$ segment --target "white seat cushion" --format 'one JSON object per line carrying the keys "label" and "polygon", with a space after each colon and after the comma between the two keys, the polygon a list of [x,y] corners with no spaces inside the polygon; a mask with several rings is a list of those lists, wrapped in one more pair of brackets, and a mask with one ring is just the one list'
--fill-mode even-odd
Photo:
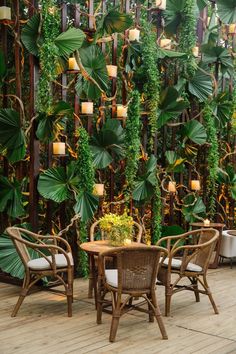
{"label": "white seat cushion", "polygon": [[[186,270],[196,272],[200,272],[202,271],[202,267],[193,263],[189,262],[187,266]],[[173,258],[172,261],[171,267],[174,269],[180,269],[182,262],[180,259]],[[166,266],[168,266],[169,260],[169,258],[166,258],[163,263]]]}
{"label": "white seat cushion", "polygon": [[118,273],[117,269],[107,269],[106,271],[105,269],[105,274],[107,283],[111,286],[116,287],[118,286]]}
{"label": "white seat cushion", "polygon": [[[52,268],[45,258],[41,257],[43,258],[39,258],[31,260],[27,263],[28,267],[33,270],[47,270]],[[68,266],[67,260],[65,256],[62,254],[56,254],[55,257],[56,267],[59,268],[63,268]],[[71,253],[68,253],[69,258],[72,265],[73,265],[73,258]],[[52,261],[52,257],[51,256],[47,256],[49,257],[45,257],[50,261]]]}

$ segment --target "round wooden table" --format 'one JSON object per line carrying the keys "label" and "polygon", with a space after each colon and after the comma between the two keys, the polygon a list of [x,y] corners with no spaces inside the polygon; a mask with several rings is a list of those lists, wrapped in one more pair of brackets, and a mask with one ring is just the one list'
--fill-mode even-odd
{"label": "round wooden table", "polygon": [[220,250],[220,246],[222,238],[222,233],[223,229],[225,226],[225,224],[221,223],[212,223],[211,221],[209,225],[206,225],[202,222],[194,222],[189,224],[195,229],[198,228],[213,228],[218,230],[219,232],[219,239],[216,245],[216,247],[214,253],[214,258],[211,263],[210,262],[209,268],[217,268],[218,264],[219,254]]}

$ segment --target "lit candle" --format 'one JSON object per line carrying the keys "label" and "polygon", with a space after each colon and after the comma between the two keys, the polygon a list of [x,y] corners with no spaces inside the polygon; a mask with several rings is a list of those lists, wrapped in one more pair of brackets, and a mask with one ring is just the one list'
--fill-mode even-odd
{"label": "lit candle", "polygon": [[131,239],[126,238],[124,241],[124,245],[131,245],[132,242]]}
{"label": "lit candle", "polygon": [[135,29],[130,29],[129,32],[129,40],[132,41],[139,41],[140,33],[140,29],[139,31],[136,27]]}
{"label": "lit candle", "polygon": [[228,33],[231,34],[235,34],[235,30],[236,26],[235,24],[230,24],[228,29]]}
{"label": "lit candle", "polygon": [[104,194],[104,184],[96,184],[94,185],[93,194],[99,196],[103,196]]}
{"label": "lit candle", "polygon": [[156,0],[156,5],[159,9],[164,10],[166,9],[166,0]]}
{"label": "lit candle", "polygon": [[169,180],[168,187],[168,191],[171,193],[175,193],[176,191],[176,182],[170,181]]}
{"label": "lit candle", "polygon": [[106,65],[107,70],[109,77],[111,77],[116,78],[117,76],[117,66],[115,65]]}
{"label": "lit candle", "polygon": [[199,47],[196,46],[192,48],[192,52],[194,56],[194,57],[198,57],[199,55]]}
{"label": "lit candle", "polygon": [[171,49],[171,39],[161,39],[160,42],[160,47],[166,49]]}
{"label": "lit candle", "polygon": [[210,220],[208,219],[204,219],[203,224],[204,222],[204,226],[210,226]]}
{"label": "lit candle", "polygon": [[56,155],[65,155],[65,142],[53,142],[53,154]]}
{"label": "lit candle", "polygon": [[11,8],[6,6],[1,6],[0,9],[0,20],[11,20]]}
{"label": "lit candle", "polygon": [[117,105],[117,117],[119,117],[126,118],[127,116],[127,109],[129,108],[122,105]]}
{"label": "lit candle", "polygon": [[200,185],[200,181],[198,180],[191,180],[191,189],[196,191],[201,189]]}
{"label": "lit candle", "polygon": [[82,114],[93,114],[93,102],[82,102],[81,105],[81,110]]}
{"label": "lit candle", "polygon": [[74,57],[70,57],[68,62],[69,70],[74,70],[78,71],[79,69],[79,67],[77,63],[75,58]]}

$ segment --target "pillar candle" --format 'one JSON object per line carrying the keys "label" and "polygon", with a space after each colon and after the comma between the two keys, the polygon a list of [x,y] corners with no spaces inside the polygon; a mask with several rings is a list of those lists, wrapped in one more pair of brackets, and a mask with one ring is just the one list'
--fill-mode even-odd
{"label": "pillar candle", "polygon": [[127,116],[127,107],[126,107],[122,105],[117,105],[117,117],[121,117],[126,118]]}
{"label": "pillar candle", "polygon": [[93,193],[98,196],[103,196],[104,194],[104,184],[95,184],[94,187]]}
{"label": "pillar candle", "polygon": [[81,110],[82,114],[93,114],[93,102],[82,102],[81,105]]}
{"label": "pillar candle", "polygon": [[74,70],[78,71],[79,69],[78,65],[75,58],[74,57],[70,57],[68,62],[69,70]]}
{"label": "pillar candle", "polygon": [[136,29],[130,29],[129,32],[129,40],[132,41],[139,41],[140,34],[140,30],[139,30],[135,28]]}
{"label": "pillar candle", "polygon": [[164,10],[166,9],[166,0],[156,0],[156,5],[159,9]]}
{"label": "pillar candle", "polygon": [[194,56],[194,57],[198,57],[199,55],[199,47],[196,46],[192,48],[192,52]]}
{"label": "pillar candle", "polygon": [[65,155],[65,142],[53,142],[53,154],[56,155]]}
{"label": "pillar candle", "polygon": [[0,9],[0,20],[11,20],[11,8],[6,6],[1,6]]}
{"label": "pillar candle", "polygon": [[171,40],[169,39],[161,39],[160,42],[160,47],[166,49],[171,49]]}
{"label": "pillar candle", "polygon": [[203,221],[204,225],[205,226],[210,226],[210,220],[208,219],[206,219]]}
{"label": "pillar candle", "polygon": [[191,180],[191,188],[192,190],[196,190],[196,191],[201,189],[200,185],[200,181],[198,180]]}
{"label": "pillar candle", "polygon": [[176,182],[170,181],[169,180],[168,187],[168,191],[172,193],[175,193],[176,191]]}
{"label": "pillar candle", "polygon": [[228,33],[231,34],[235,34],[236,24],[230,24],[228,28]]}
{"label": "pillar candle", "polygon": [[111,77],[116,78],[117,76],[117,66],[115,65],[106,65],[107,70],[109,77]]}

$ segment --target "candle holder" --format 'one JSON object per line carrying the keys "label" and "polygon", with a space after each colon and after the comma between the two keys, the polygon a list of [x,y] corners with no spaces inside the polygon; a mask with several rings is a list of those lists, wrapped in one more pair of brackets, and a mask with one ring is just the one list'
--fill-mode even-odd
{"label": "candle holder", "polygon": [[203,222],[204,226],[209,227],[210,225],[210,220],[208,219],[204,219]]}
{"label": "candle holder", "polygon": [[193,56],[197,58],[199,55],[199,47],[197,46],[193,47],[192,50]]}
{"label": "candle holder", "polygon": [[160,47],[164,49],[170,50],[171,48],[171,39],[163,38],[165,39],[161,39],[160,42]]}
{"label": "candle holder", "polygon": [[98,184],[96,184],[94,185],[93,194],[100,197],[103,197],[104,193],[104,184],[100,183]]}

